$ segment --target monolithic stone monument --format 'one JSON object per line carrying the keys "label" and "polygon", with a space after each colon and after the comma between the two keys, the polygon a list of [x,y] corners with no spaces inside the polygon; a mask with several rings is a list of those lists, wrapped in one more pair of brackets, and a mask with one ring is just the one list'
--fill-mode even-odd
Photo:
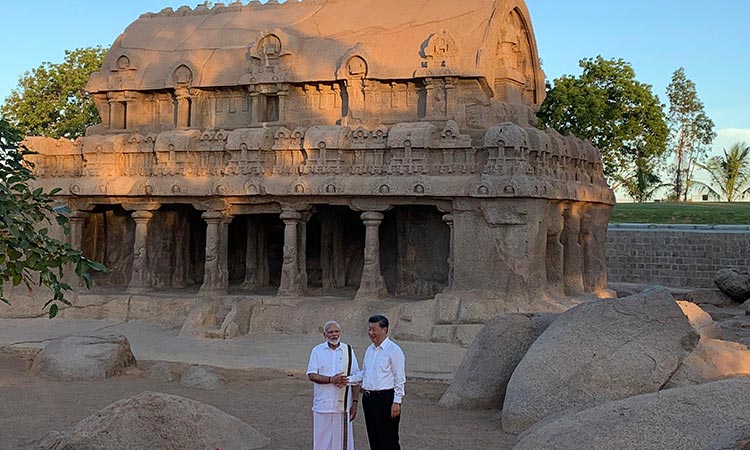
{"label": "monolithic stone monument", "polygon": [[77,142],[30,140],[40,184],[64,188],[59,198],[72,206],[72,243],[109,268],[94,281],[109,292],[199,292],[211,297],[260,293],[293,298],[349,291],[352,304],[385,298],[436,299],[435,324],[466,320],[478,323],[503,310],[544,311],[549,298],[564,299],[588,293],[602,295],[606,289],[604,257],[605,232],[614,198],[603,177],[599,152],[587,141],[538,128],[535,113],[544,98],[544,78],[528,11],[522,0],[314,0],[261,3],[254,1],[146,13],[128,27],[113,44],[100,71],[92,75],[87,88],[95,99],[102,121]]}

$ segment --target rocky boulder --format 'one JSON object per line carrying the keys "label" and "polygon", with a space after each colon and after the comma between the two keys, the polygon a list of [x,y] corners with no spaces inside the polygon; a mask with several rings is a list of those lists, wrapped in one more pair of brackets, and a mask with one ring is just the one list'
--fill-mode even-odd
{"label": "rocky boulder", "polygon": [[136,361],[126,337],[122,335],[113,333],[96,333],[78,336],[69,336],[53,340],[42,349],[35,357],[31,369],[32,373],[49,378],[66,381],[80,381],[102,379],[119,374],[127,367],[134,365]]}
{"label": "rocky boulder", "polygon": [[709,314],[704,311],[697,305],[693,303],[685,301],[677,301],[678,305],[688,319],[691,325],[699,334],[701,338],[714,339],[723,339],[723,330],[712,318]]}
{"label": "rocky boulder", "polygon": [[735,306],[736,302],[726,294],[717,288],[708,288],[704,289],[699,289],[693,290],[677,298],[697,304],[700,306],[709,305],[721,307],[730,306]]}
{"label": "rocky boulder", "polygon": [[144,450],[163,449],[204,450],[208,449],[237,450],[259,449],[268,446],[271,441],[248,424],[211,406],[182,397],[152,392],[144,392],[133,397],[112,404],[84,419],[65,432],[52,434],[43,440],[38,448],[48,450]]}
{"label": "rocky boulder", "polygon": [[460,408],[473,409],[501,407],[504,399],[506,386],[514,370],[530,346],[558,315],[554,314],[508,314],[495,317],[485,325],[469,347],[454,377],[453,381],[439,402],[440,406],[451,408]]}
{"label": "rocky boulder", "polygon": [[733,269],[721,269],[714,278],[715,285],[723,292],[738,302],[743,302],[750,299],[750,274],[746,273],[741,273]]}
{"label": "rocky boulder", "polygon": [[202,366],[190,366],[180,378],[180,384],[197,389],[210,390],[218,388],[221,383],[220,377],[210,368]]}
{"label": "rocky boulder", "polygon": [[523,435],[513,450],[663,450],[668,449],[691,450],[741,450],[747,447],[723,447],[714,445],[722,441],[731,442],[731,436],[737,436],[735,443],[741,438],[741,430],[747,431],[747,425],[750,421],[750,404],[747,400],[750,389],[750,378],[736,378],[728,380],[646,394],[604,404],[579,412],[560,415],[540,422]]}
{"label": "rocky boulder", "polygon": [[739,343],[712,339],[701,338],[700,343],[692,353],[686,358],[665,387],[670,388],[687,386],[721,380],[732,377],[750,375],[750,351],[746,346]]}
{"label": "rocky boulder", "polygon": [[701,450],[750,450],[750,424],[737,430],[727,433],[715,439],[715,440]]}
{"label": "rocky boulder", "polygon": [[626,298],[590,302],[575,307],[564,313],[552,323],[532,345],[515,370],[508,384],[502,414],[503,430],[516,433],[524,431],[543,418],[570,409],[586,409],[602,403],[660,390],[698,344],[699,336],[667,289],[656,287]]}

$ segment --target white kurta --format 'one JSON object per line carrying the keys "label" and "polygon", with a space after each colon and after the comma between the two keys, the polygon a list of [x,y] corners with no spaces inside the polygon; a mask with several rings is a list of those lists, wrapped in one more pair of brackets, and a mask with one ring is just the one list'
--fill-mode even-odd
{"label": "white kurta", "polygon": [[[315,383],[313,399],[313,450],[355,450],[354,446],[352,422],[348,421],[348,412],[352,403],[350,394],[347,403],[347,411],[342,413],[337,410],[337,404],[339,396],[340,388],[333,384],[321,384]],[[346,371],[346,367],[343,367],[343,344],[336,349],[331,349],[326,341],[312,349],[307,370],[307,374],[313,373],[331,377]],[[360,371],[356,356],[352,351],[351,373],[356,373]],[[345,449],[343,445],[344,423],[347,424],[348,445]],[[345,389],[351,389],[350,385]]]}

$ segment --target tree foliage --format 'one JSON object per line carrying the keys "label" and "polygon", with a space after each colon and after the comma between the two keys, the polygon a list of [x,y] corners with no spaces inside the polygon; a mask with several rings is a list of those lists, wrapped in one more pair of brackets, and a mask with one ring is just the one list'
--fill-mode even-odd
{"label": "tree foliage", "polygon": [[674,157],[672,192],[670,197],[676,201],[686,201],[693,179],[694,171],[701,159],[705,156],[707,147],[711,145],[716,135],[713,121],[705,114],[703,102],[699,99],[695,83],[688,79],[682,67],[674,72],[670,83],[667,88],[667,94],[669,102],[668,122],[670,133],[670,149]]}
{"label": "tree foliage", "polygon": [[12,283],[15,287],[23,283],[30,291],[34,285],[49,287],[53,297],[43,305],[45,310],[49,306],[49,316],[53,317],[57,314],[59,303],[70,304],[64,293],[72,288],[64,279],[64,271],[67,266],[83,279],[88,288],[91,284],[90,270],[103,271],[104,267],[85,258],[80,251],[50,236],[47,226],[55,224],[62,227],[66,235],[70,233],[66,208],[57,206],[53,197],[60,189],[46,193],[40,188],[33,188],[34,177],[31,164],[23,158],[30,150],[18,145],[20,133],[12,128],[5,119],[0,119],[0,301],[8,303],[4,290],[5,283]]}
{"label": "tree foliage", "polygon": [[731,202],[741,199],[750,193],[750,146],[744,143],[735,143],[727,150],[723,150],[724,155],[711,157],[705,164],[697,163],[697,166],[706,171],[712,179],[710,183],[697,182],[704,190],[721,199]]}
{"label": "tree foliage", "polygon": [[85,91],[85,87],[91,73],[100,69],[107,50],[99,46],[66,51],[64,61],[60,63],[45,62],[20,77],[18,87],[12,91],[0,110],[2,116],[24,136],[41,136],[74,139],[84,135],[86,128],[100,122],[98,112],[91,97]]}
{"label": "tree foliage", "polygon": [[544,125],[552,127],[565,134],[572,133],[579,137],[588,139],[601,150],[605,174],[615,188],[649,172],[655,176],[655,170],[645,170],[655,166],[656,162],[666,151],[668,132],[662,105],[650,86],[635,80],[635,72],[631,64],[621,59],[606,59],[599,57],[583,59],[578,63],[583,70],[579,77],[567,75],[554,80],[554,86],[548,93],[539,113],[540,120]]}

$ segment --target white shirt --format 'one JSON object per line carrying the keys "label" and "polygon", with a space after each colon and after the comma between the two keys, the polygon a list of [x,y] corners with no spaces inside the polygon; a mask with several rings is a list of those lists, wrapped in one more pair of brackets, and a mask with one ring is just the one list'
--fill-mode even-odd
{"label": "white shirt", "polygon": [[[344,345],[340,344],[335,350],[330,347],[326,341],[316,346],[312,349],[307,370],[307,375],[312,373],[332,377],[340,373],[346,373],[346,367],[343,367],[343,352]],[[333,384],[324,384],[314,383],[314,390],[312,410],[319,413],[334,413],[338,412],[337,405],[340,388]],[[352,350],[351,371],[352,375],[360,371],[356,356]],[[347,409],[351,406],[351,395],[349,395]],[[352,389],[348,385],[345,389]]]}
{"label": "white shirt", "polygon": [[364,357],[362,370],[355,376],[349,379],[363,382],[361,387],[365,390],[383,390],[394,389],[394,403],[401,403],[401,400],[404,395],[404,385],[406,380],[405,373],[405,357],[403,352],[397,344],[386,337],[379,347],[373,343],[367,349]]}

